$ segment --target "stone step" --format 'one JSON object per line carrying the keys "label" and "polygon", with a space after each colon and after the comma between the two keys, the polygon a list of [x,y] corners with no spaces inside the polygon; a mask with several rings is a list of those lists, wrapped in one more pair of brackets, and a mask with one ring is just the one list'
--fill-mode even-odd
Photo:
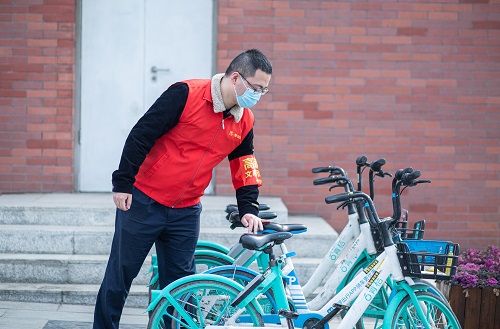
{"label": "stone step", "polygon": [[[62,254],[78,255],[82,254],[93,255],[109,255],[114,228],[110,226],[89,226],[15,225],[2,225],[0,232],[0,253],[11,253]],[[286,243],[290,251],[295,251],[299,257],[315,257],[326,253],[338,234],[325,221],[318,217],[294,217],[293,222],[305,224],[309,230],[305,233],[299,234],[290,239]],[[216,242],[229,247],[238,241],[241,234],[245,233],[247,229],[239,228],[234,230],[219,227],[201,227],[200,239]]]}
{"label": "stone step", "polygon": [[[0,224],[15,225],[44,225],[53,226],[57,225],[80,226],[114,226],[115,214],[116,209],[112,201],[112,193],[49,193],[45,194],[10,194],[0,195]],[[215,196],[202,196],[203,209],[201,225],[211,227],[227,227],[228,223],[225,217],[225,205],[236,202],[235,197]],[[258,202],[267,204],[271,206],[271,210],[277,213],[279,222],[287,222],[288,213],[286,207],[280,198],[274,197],[261,197]]]}
{"label": "stone step", "polygon": [[[54,255],[48,254],[0,254],[0,282],[23,283],[71,284],[100,284],[103,278],[108,259],[108,255],[62,255],[58,254]],[[137,277],[134,281],[134,284],[147,285],[152,274],[148,273],[151,265],[151,259],[149,256],[144,263]]]}
{"label": "stone step", "polygon": [[[0,300],[93,305],[101,281],[104,274],[114,230],[115,207],[112,203],[112,193],[52,193],[50,194],[34,194],[0,195]],[[308,228],[308,232],[295,236],[286,242],[289,251],[294,251],[298,254],[293,259],[299,279],[305,284],[316,267],[337,237],[337,233],[320,217],[289,217],[286,207],[280,198],[262,197],[259,202],[269,204],[272,210],[278,214],[276,221],[282,223],[296,223],[305,224]],[[227,204],[236,202],[233,197],[204,196],[200,239],[216,242],[228,247],[237,242],[240,235],[247,231],[243,228],[230,230],[223,210]],[[150,257],[148,257],[133,285],[127,302],[127,306],[145,308],[147,304],[147,285],[149,278]]]}
{"label": "stone step", "polygon": [[[88,305],[94,305],[99,288],[101,278],[98,283],[93,284],[71,283],[48,283],[44,282],[40,283],[26,282],[6,282],[2,279],[0,283],[0,301],[17,301],[43,303],[65,304]],[[146,310],[148,303],[148,288],[146,284],[142,284],[136,279],[131,287],[125,306],[135,308],[143,308]],[[303,285],[312,274],[315,267],[319,263],[320,259],[305,259],[295,258],[294,263],[300,281]]]}
{"label": "stone step", "polygon": [[[96,296],[99,288],[101,277],[98,282],[93,284],[77,283],[30,282],[23,282],[21,277],[17,276],[15,282],[5,282],[3,277],[0,286],[0,300],[5,301],[18,301],[47,303],[68,304],[94,305]],[[136,278],[133,283],[126,304],[129,307],[137,307],[146,309],[148,301],[148,289],[147,284],[141,283],[143,280]],[[315,267],[319,263],[320,259],[305,259],[295,258],[294,264],[301,283],[305,283],[312,273]],[[90,266],[82,267],[82,269],[89,270]],[[101,276],[105,265],[101,264],[102,269]],[[89,272],[85,271],[82,275]]]}
{"label": "stone step", "polygon": [[[0,300],[7,301],[18,301],[44,303],[66,304],[89,305],[94,305],[97,294],[99,289],[99,285],[71,284],[55,284],[33,283],[0,283]],[[148,304],[148,287],[140,285],[132,285],[129,295],[126,301],[126,306],[146,309]]]}
{"label": "stone step", "polygon": [[[35,284],[74,284],[78,285],[87,284],[100,284],[104,274],[108,258],[104,255],[46,255],[24,254],[0,254],[0,282]],[[297,274],[301,282],[306,282],[312,274],[314,270],[321,260],[318,258],[304,258],[294,257],[293,260]],[[152,258],[148,257],[138,275],[134,280],[134,284],[145,286],[149,283],[151,276],[149,272]]]}

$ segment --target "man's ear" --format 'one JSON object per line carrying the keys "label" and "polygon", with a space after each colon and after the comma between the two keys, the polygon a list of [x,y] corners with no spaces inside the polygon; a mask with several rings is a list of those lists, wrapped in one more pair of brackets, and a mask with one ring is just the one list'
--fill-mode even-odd
{"label": "man's ear", "polygon": [[231,73],[230,77],[230,81],[231,81],[233,85],[237,83],[236,82],[239,76],[238,72],[235,71]]}

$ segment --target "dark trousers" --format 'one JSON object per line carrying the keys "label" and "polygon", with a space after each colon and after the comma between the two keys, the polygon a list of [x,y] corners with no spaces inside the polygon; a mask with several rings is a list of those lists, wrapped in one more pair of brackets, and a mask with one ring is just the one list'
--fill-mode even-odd
{"label": "dark trousers", "polygon": [[199,235],[201,204],[185,208],[169,208],[158,203],[134,187],[131,208],[127,211],[117,210],[115,228],[111,251],[104,278],[97,296],[94,317],[93,329],[119,329],[119,323],[123,308],[133,280],[138,274],[154,242],[158,259],[159,282],[161,288],[180,278],[194,273],[194,253]]}

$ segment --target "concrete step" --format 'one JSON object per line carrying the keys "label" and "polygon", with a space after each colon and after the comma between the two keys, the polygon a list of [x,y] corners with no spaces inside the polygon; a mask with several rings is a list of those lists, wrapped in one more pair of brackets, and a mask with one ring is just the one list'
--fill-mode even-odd
{"label": "concrete step", "polygon": [[[34,194],[0,195],[0,300],[40,302],[93,305],[101,281],[104,274],[114,230],[114,220],[115,210],[110,193],[84,193],[64,194]],[[300,281],[305,284],[322,258],[338,235],[323,219],[316,217],[288,217],[287,209],[280,198],[262,198],[259,202],[269,204],[272,210],[278,214],[277,222],[306,224],[308,232],[298,235],[287,241],[288,250],[298,253],[293,259]],[[203,207],[200,239],[213,241],[229,247],[238,241],[240,235],[246,232],[245,228],[230,230],[223,210],[228,203],[235,203],[235,198],[227,197],[206,196],[202,198]],[[150,266],[150,257],[148,257],[133,285],[126,305],[133,307],[147,307],[147,285],[151,275],[147,273]]]}
{"label": "concrete step", "polygon": [[[46,225],[51,226],[58,225],[81,226],[113,226],[116,208],[113,203],[111,193],[48,193],[46,194],[10,194],[0,195],[0,224],[17,225]],[[216,196],[202,196],[203,209],[201,225],[211,227],[228,227],[224,210],[226,205],[237,201],[234,197]],[[287,222],[288,213],[286,207],[280,198],[272,197],[261,197],[259,201],[270,205],[272,211],[277,212],[279,222]]]}
{"label": "concrete step", "polygon": [[[75,283],[27,282],[23,282],[22,278],[18,277],[16,282],[5,282],[3,277],[0,283],[0,301],[16,301],[46,303],[65,304],[94,305],[102,278],[100,278],[98,283],[93,284]],[[127,307],[142,308],[146,309],[148,304],[148,289],[147,285],[140,282],[137,278],[132,285],[130,292],[125,304]],[[319,263],[320,259],[306,259],[294,258],[294,264],[301,283],[305,283],[312,273],[316,265]],[[92,267],[91,266],[80,268],[85,271]],[[83,274],[88,272],[81,272]]]}
{"label": "concrete step", "polygon": [[[12,253],[61,254],[78,255],[82,254],[91,255],[108,255],[110,250],[114,228],[110,226],[93,226],[14,225],[2,225],[0,232],[0,253]],[[337,236],[336,232],[319,217],[294,217],[293,222],[305,224],[308,228],[308,232],[297,235],[287,241],[288,250],[296,251],[299,257],[315,257],[319,254],[325,254]],[[205,226],[201,228],[200,239],[216,242],[228,247],[232,246],[247,229],[241,228],[233,230],[226,228]]]}
{"label": "concrete step", "polygon": [[[27,283],[0,283],[0,300],[7,301],[18,301],[44,303],[67,304],[90,305],[94,305],[97,294],[99,289],[99,285],[69,284],[49,284]],[[125,305],[128,307],[134,307],[146,309],[148,304],[148,287],[139,285],[132,285],[130,292]]]}
{"label": "concrete step", "polygon": [[[45,255],[23,254],[0,254],[0,282],[7,283],[40,284],[73,284],[80,285],[85,284],[98,285],[102,281],[107,263],[107,256],[103,255]],[[322,259],[316,258],[304,258],[294,257],[293,260],[295,268],[300,280],[305,283],[312,274],[315,268]],[[151,264],[151,258],[148,257],[138,275],[132,284],[147,286],[151,277],[149,271]]]}
{"label": "concrete step", "polygon": [[[23,283],[71,284],[100,284],[103,278],[108,259],[108,255],[62,255],[58,254],[54,255],[46,254],[0,254],[0,282]],[[134,280],[134,284],[147,285],[152,274],[148,273],[151,265],[151,259],[149,256],[144,263],[140,272],[136,279]]]}

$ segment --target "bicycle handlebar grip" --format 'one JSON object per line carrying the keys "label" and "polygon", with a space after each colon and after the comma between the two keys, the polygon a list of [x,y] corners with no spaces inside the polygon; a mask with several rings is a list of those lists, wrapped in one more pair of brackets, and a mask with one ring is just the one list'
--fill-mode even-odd
{"label": "bicycle handlebar grip", "polygon": [[335,181],[335,177],[321,177],[323,178],[318,178],[313,180],[313,185],[321,185],[331,183]]}
{"label": "bicycle handlebar grip", "polygon": [[237,222],[233,222],[230,227],[230,229],[234,230],[237,227],[246,227],[239,221],[235,221]]}
{"label": "bicycle handlebar grip", "polygon": [[412,167],[408,167],[404,169],[400,169],[395,173],[395,177],[393,177],[397,180],[400,180],[403,174],[408,173],[414,172]]}
{"label": "bicycle handlebar grip", "polygon": [[406,173],[402,175],[401,180],[404,185],[407,185],[412,183],[413,181],[421,176],[421,171],[419,170],[417,170],[410,173]]}
{"label": "bicycle handlebar grip", "polygon": [[259,212],[257,216],[258,217],[262,219],[273,219],[277,218],[277,213],[273,212]]}
{"label": "bicycle handlebar grip", "polygon": [[[227,204],[224,211],[228,214],[230,214],[235,211],[238,211],[238,206],[235,204]],[[259,211],[263,211],[271,209],[269,208],[271,207],[267,204],[259,204],[259,208],[258,206]]]}
{"label": "bicycle handlebar grip", "polygon": [[[262,219],[274,219],[277,217],[277,213],[273,212],[269,212],[265,211],[267,212],[259,212],[256,216]],[[228,220],[232,223],[241,221],[240,220],[240,216],[238,211],[235,211],[230,214]]]}
{"label": "bicycle handlebar grip", "polygon": [[363,156],[358,157],[356,160],[356,165],[359,166],[365,166],[367,161],[367,157],[363,155]]}
{"label": "bicycle handlebar grip", "polygon": [[343,194],[338,194],[326,197],[325,200],[325,201],[327,204],[343,202],[350,200],[353,196],[353,194],[345,193],[341,193]]}
{"label": "bicycle handlebar grip", "polygon": [[327,166],[329,167],[318,167],[312,168],[312,173],[319,173],[328,172],[332,174],[341,175],[342,173],[338,168],[331,166]]}
{"label": "bicycle handlebar grip", "polygon": [[372,171],[377,172],[381,171],[382,166],[386,164],[386,160],[383,158],[382,158],[375,161],[370,164],[370,169],[371,167]]}

